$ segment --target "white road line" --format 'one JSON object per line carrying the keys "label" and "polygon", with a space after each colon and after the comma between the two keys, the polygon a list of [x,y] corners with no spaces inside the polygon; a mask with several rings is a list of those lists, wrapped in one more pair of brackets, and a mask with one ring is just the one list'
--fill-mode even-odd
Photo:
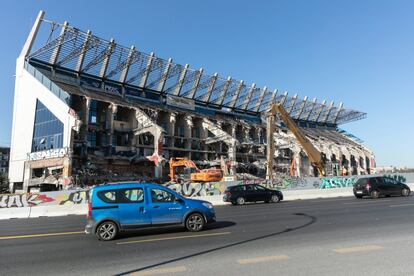
{"label": "white road line", "polygon": [[414,204],[414,203],[410,204],[406,204],[392,205],[388,206],[392,208],[393,207],[398,207],[413,206]]}
{"label": "white road line", "polygon": [[366,246],[351,247],[343,248],[339,248],[332,250],[334,251],[341,254],[351,253],[362,252],[373,251],[385,249],[381,246],[375,245],[364,245]]}
{"label": "white road line", "polygon": [[352,202],[342,203],[345,205],[352,205],[367,204],[371,204],[385,202],[392,201],[390,200],[384,200],[378,199],[380,200],[371,200],[367,201],[363,200],[365,201]]}
{"label": "white road line", "polygon": [[130,275],[137,276],[159,275],[164,274],[178,273],[182,272],[186,272],[187,270],[185,266],[179,266],[175,267],[165,268],[154,269],[143,271],[131,273]]}
{"label": "white road line", "polygon": [[267,262],[278,261],[282,261],[290,259],[290,257],[286,255],[276,255],[274,256],[266,256],[243,259],[240,259],[236,261],[240,264],[250,264]]}

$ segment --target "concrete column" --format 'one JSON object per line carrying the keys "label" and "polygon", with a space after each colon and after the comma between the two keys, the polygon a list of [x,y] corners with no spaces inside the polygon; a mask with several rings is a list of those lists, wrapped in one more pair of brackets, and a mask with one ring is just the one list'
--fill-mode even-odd
{"label": "concrete column", "polygon": [[169,136],[171,136],[171,138],[169,142],[169,146],[171,147],[175,146],[174,145],[175,138],[173,137],[175,134],[175,126],[177,119],[177,113],[170,113],[169,118],[169,123],[167,131]]}
{"label": "concrete column", "polygon": [[89,120],[89,113],[91,101],[91,98],[85,96],[85,103],[82,121],[82,137],[85,142],[86,144],[87,142],[87,136]]}
{"label": "concrete column", "polygon": [[186,127],[185,130],[185,139],[186,137],[185,148],[187,149],[191,149],[191,143],[192,133],[192,129],[194,125],[192,116],[187,115],[185,118]]}
{"label": "concrete column", "polygon": [[[24,170],[23,185],[23,192],[28,192],[29,182],[29,181],[32,177],[32,172],[31,168],[30,163],[26,161],[25,164]],[[12,194],[14,191],[12,188],[11,190]]]}
{"label": "concrete column", "polygon": [[261,139],[263,131],[264,130],[260,127],[258,128],[257,128],[255,133],[256,135],[256,139],[257,143],[261,143],[262,139]]}
{"label": "concrete column", "polygon": [[244,126],[243,129],[244,135],[243,135],[244,137],[243,138],[244,142],[249,143],[250,141],[250,126]]}
{"label": "concrete column", "polygon": [[[156,157],[161,157],[162,153],[162,148],[163,134],[157,131],[158,132],[154,133],[154,155],[158,156]],[[156,178],[158,178],[162,177],[162,167],[161,162],[157,162],[155,168],[155,172],[154,174]]]}
{"label": "concrete column", "polygon": [[107,116],[107,123],[108,139],[107,143],[109,152],[112,153],[112,143],[114,128],[114,115],[116,114],[117,110],[117,105],[113,103],[110,103],[108,107]]}

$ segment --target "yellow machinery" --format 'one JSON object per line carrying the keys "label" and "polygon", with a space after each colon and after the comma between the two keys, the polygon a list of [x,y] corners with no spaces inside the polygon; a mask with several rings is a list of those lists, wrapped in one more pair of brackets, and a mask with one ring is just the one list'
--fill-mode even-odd
{"label": "yellow machinery", "polygon": [[305,135],[291,118],[284,108],[280,103],[274,103],[271,107],[267,114],[267,144],[268,142],[267,151],[267,179],[272,179],[272,174],[274,151],[274,141],[273,137],[274,129],[275,117],[278,113],[280,117],[288,128],[293,134],[306,153],[312,165],[316,167],[320,176],[325,176],[325,172],[324,165],[323,161],[321,157],[321,153],[315,148]]}
{"label": "yellow machinery", "polygon": [[171,158],[169,162],[170,172],[169,176],[170,176],[171,181],[186,180],[190,180],[196,182],[216,182],[221,181],[223,177],[223,173],[221,169],[214,168],[201,170],[197,168],[197,167],[193,161],[189,159],[184,157],[185,158]]}

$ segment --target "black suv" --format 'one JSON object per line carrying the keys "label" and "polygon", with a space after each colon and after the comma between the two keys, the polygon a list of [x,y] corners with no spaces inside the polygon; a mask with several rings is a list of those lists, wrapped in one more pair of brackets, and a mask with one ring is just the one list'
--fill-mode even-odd
{"label": "black suv", "polygon": [[272,202],[276,203],[283,200],[283,195],[281,191],[268,189],[260,185],[254,184],[249,184],[245,185],[241,185],[231,186],[227,187],[223,200],[225,202],[230,202],[234,205],[242,205],[247,202],[255,202],[259,201]]}
{"label": "black suv", "polygon": [[398,195],[399,196],[409,196],[411,192],[409,186],[401,182],[389,177],[369,177],[365,178],[361,178],[357,180],[353,187],[353,192],[356,198],[361,198],[364,196],[370,196],[373,198],[377,198],[383,195],[384,196]]}

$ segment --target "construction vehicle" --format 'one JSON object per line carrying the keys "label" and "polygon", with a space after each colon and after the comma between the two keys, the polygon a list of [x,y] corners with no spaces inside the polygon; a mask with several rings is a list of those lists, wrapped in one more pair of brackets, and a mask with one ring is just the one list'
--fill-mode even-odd
{"label": "construction vehicle", "polygon": [[199,170],[193,161],[187,158],[183,157],[181,158],[171,158],[169,162],[170,172],[169,176],[170,176],[171,181],[179,182],[181,181],[204,182],[217,182],[222,180],[223,176],[223,170],[214,168]]}
{"label": "construction vehicle", "polygon": [[271,107],[267,113],[267,144],[268,142],[267,151],[267,174],[266,172],[267,179],[272,180],[272,173],[274,153],[274,141],[273,136],[275,124],[275,118],[277,114],[278,114],[286,126],[294,135],[296,139],[302,147],[306,153],[308,157],[310,162],[317,170],[320,176],[325,176],[325,172],[324,163],[320,152],[316,149],[305,135],[291,118],[287,112],[284,108],[281,103],[274,103]]}

